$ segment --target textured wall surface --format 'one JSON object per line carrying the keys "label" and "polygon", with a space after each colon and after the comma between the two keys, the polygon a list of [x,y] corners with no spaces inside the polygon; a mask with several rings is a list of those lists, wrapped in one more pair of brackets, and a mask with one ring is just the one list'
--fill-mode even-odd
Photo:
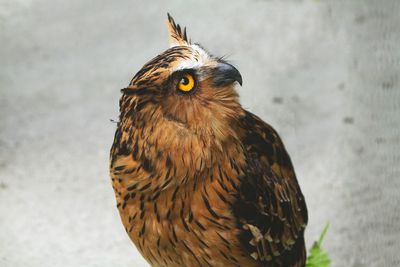
{"label": "textured wall surface", "polygon": [[217,55],[226,55],[242,74],[245,84],[238,89],[244,107],[261,116],[280,132],[292,157],[309,209],[310,219],[306,234],[309,247],[328,221],[331,225],[324,246],[330,252],[334,266],[400,266],[400,75],[400,1],[362,1],[358,0],[306,1],[154,1],[150,2],[122,1],[0,0],[0,266],[146,266],[145,262],[132,246],[120,222],[108,174],[108,154],[115,128],[109,119],[117,119],[119,92],[144,63],[168,47],[165,23],[168,10],[180,24],[188,26],[189,37]]}

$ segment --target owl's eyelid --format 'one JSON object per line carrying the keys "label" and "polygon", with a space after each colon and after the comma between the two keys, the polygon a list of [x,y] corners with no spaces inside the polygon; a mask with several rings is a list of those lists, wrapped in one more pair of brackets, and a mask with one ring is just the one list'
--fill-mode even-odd
{"label": "owl's eyelid", "polygon": [[185,69],[180,69],[175,71],[170,75],[173,76],[181,74],[189,74],[193,76],[195,79],[196,77],[196,73],[195,69],[189,68]]}
{"label": "owl's eyelid", "polygon": [[170,78],[173,80],[177,80],[178,83],[182,78],[183,78],[185,74],[188,74],[192,76],[196,84],[197,84],[198,79],[198,75],[195,69],[191,69],[192,68],[188,69],[184,69],[178,70],[174,72],[170,75]]}

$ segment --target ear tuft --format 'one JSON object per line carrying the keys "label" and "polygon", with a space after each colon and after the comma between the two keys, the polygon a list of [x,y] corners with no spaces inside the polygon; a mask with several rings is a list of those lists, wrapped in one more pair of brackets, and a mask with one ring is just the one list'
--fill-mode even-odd
{"label": "ear tuft", "polygon": [[167,13],[168,17],[167,26],[169,34],[169,39],[170,45],[171,47],[176,46],[188,46],[190,43],[187,38],[186,30],[186,26],[182,32],[180,25],[175,23],[174,19],[172,17],[169,13]]}

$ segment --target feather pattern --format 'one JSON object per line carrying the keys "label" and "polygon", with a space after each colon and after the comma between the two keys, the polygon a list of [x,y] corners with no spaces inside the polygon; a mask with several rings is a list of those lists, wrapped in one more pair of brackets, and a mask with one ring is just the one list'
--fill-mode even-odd
{"label": "feather pattern", "polygon": [[253,258],[274,266],[303,266],[305,262],[305,250],[303,234],[307,221],[307,211],[304,199],[296,179],[293,167],[290,159],[279,136],[273,128],[251,113],[247,112],[242,122],[246,132],[242,139],[246,154],[246,173],[241,179],[241,185],[235,202],[233,206],[233,212],[237,219],[239,227],[243,229],[239,236],[242,243]]}
{"label": "feather pattern", "polygon": [[170,44],[171,47],[176,46],[183,46],[190,45],[190,43],[188,40],[185,26],[182,30],[179,24],[176,24],[174,20],[170,14],[168,12],[168,17],[167,26],[169,34],[169,38]]}
{"label": "feather pattern", "polygon": [[[120,116],[110,154],[110,174],[118,208],[125,230],[141,254],[153,266],[246,266],[250,267],[273,266],[304,266],[305,254],[303,234],[307,221],[307,209],[289,157],[280,138],[271,126],[241,107],[234,85],[235,81],[241,82],[241,76],[237,69],[220,58],[214,57],[198,45],[188,45],[186,32],[169,17],[169,30],[173,40],[182,44],[168,49],[148,62],[133,78],[128,87],[121,90],[123,94],[120,99]],[[184,80],[181,73],[190,74],[195,81],[194,93],[184,94],[179,92],[177,85]]]}

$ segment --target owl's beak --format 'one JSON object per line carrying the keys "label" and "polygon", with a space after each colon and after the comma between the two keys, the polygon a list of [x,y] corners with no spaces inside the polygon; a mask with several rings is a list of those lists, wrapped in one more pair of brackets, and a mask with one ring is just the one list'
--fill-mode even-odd
{"label": "owl's beak", "polygon": [[219,87],[225,86],[234,83],[236,80],[242,87],[242,77],[239,71],[232,65],[228,63],[224,62],[219,62],[216,68],[214,69],[213,74],[214,86]]}

